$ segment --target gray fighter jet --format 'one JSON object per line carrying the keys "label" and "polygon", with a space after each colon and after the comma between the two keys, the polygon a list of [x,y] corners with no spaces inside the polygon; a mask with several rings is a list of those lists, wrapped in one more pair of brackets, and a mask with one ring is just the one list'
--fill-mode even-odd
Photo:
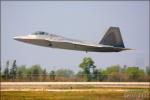
{"label": "gray fighter jet", "polygon": [[66,38],[62,36],[59,36],[54,34],[50,34],[46,32],[39,31],[34,33],[30,35],[24,36],[18,36],[14,37],[14,39],[22,42],[33,44],[41,46],[49,47],[54,48],[59,48],[63,49],[76,50],[89,52],[119,52],[125,50],[132,50],[128,48],[125,48],[121,35],[119,27],[110,27],[106,32],[105,34],[99,43],[89,42],[77,40]]}

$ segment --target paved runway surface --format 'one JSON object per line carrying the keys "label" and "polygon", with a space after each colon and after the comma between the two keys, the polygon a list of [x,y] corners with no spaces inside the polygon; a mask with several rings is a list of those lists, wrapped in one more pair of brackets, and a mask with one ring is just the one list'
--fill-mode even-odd
{"label": "paved runway surface", "polygon": [[1,82],[1,91],[77,91],[79,90],[86,91],[90,90],[89,91],[94,89],[97,90],[95,89],[108,88],[119,88],[117,89],[122,88],[149,88],[150,84],[149,82]]}

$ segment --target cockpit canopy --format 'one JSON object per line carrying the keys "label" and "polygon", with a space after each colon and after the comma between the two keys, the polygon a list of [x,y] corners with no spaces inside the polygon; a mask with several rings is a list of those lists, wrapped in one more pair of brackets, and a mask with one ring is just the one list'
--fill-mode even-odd
{"label": "cockpit canopy", "polygon": [[31,34],[34,35],[50,35],[46,32],[38,31],[34,33]]}
{"label": "cockpit canopy", "polygon": [[59,37],[63,38],[63,37],[53,34],[41,31],[37,31],[37,32],[32,33],[32,35],[40,35],[53,37],[58,37],[61,38]]}

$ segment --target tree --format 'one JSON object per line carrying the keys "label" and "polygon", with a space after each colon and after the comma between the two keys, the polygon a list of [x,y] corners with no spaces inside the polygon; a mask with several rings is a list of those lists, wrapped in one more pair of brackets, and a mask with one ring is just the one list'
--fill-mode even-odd
{"label": "tree", "polygon": [[138,72],[139,77],[138,77],[137,81],[143,81],[141,82],[146,81],[146,76],[143,69],[139,69]]}
{"label": "tree", "polygon": [[46,81],[47,75],[46,69],[44,69],[42,73],[42,80],[45,81]]}
{"label": "tree", "polygon": [[55,74],[56,72],[56,76],[68,77],[72,77],[74,74],[74,72],[72,70],[68,69],[60,69],[56,70]]}
{"label": "tree", "polygon": [[139,68],[137,67],[128,67],[126,71],[127,74],[129,75],[130,81],[137,81],[140,75],[139,74]]}
{"label": "tree", "polygon": [[37,80],[38,82],[40,74],[42,74],[42,70],[40,65],[33,65],[31,68],[31,72],[32,76],[36,82]]}
{"label": "tree", "polygon": [[29,80],[27,81],[32,81],[33,77],[32,75],[32,71],[31,68],[26,68],[26,81]]}
{"label": "tree", "polygon": [[79,81],[84,81],[83,77],[84,79],[84,75],[83,71],[78,71],[80,72],[77,72],[75,76],[76,76]]}
{"label": "tree", "polygon": [[83,71],[85,80],[87,81],[91,81],[93,75],[94,74],[90,72],[90,68],[92,68],[94,73],[94,68],[95,70],[96,66],[94,66],[94,60],[93,62],[92,58],[88,57],[85,57],[82,62],[79,66]]}
{"label": "tree", "polygon": [[9,61],[7,61],[6,64],[6,68],[4,70],[4,76],[5,80],[8,80],[9,76]]}
{"label": "tree", "polygon": [[145,80],[149,82],[150,82],[150,66],[146,66],[146,77],[145,75],[146,79]]}
{"label": "tree", "polygon": [[92,76],[93,81],[99,81],[99,73],[98,69],[94,69],[93,72],[93,78]]}
{"label": "tree", "polygon": [[64,68],[60,69],[59,69],[55,71],[55,73],[57,77],[56,81],[70,81],[68,80],[72,79],[72,77],[74,74],[74,72],[72,70],[68,69],[62,69]]}
{"label": "tree", "polygon": [[150,67],[148,66],[146,66],[146,73],[150,78]]}
{"label": "tree", "polygon": [[52,71],[49,73],[50,79],[51,80],[55,80],[55,75],[56,77],[55,72],[56,71]]}
{"label": "tree", "polygon": [[25,77],[27,73],[26,74],[26,70],[27,70],[25,65],[21,65],[23,66],[17,67],[17,76],[19,80],[19,81],[24,80]]}
{"label": "tree", "polygon": [[120,79],[121,71],[123,71],[119,65],[113,65],[106,68],[107,75],[108,73],[107,77],[107,81],[120,81],[121,77]]}
{"label": "tree", "polygon": [[109,74],[117,73],[121,72],[121,67],[118,65],[113,65],[111,66],[106,68],[106,70],[108,73]]}
{"label": "tree", "polygon": [[107,70],[99,70],[99,81],[106,81],[109,76],[109,72],[108,74]]}
{"label": "tree", "polygon": [[12,66],[12,68],[10,70],[10,77],[12,78],[13,82],[16,78],[17,73],[17,69],[16,60],[14,60]]}

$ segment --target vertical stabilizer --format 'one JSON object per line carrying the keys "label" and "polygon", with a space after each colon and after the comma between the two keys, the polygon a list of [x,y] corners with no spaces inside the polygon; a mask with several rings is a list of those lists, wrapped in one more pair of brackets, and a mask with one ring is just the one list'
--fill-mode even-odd
{"label": "vertical stabilizer", "polygon": [[125,48],[121,35],[121,33],[119,27],[110,27],[106,32],[104,36],[100,42],[99,44],[108,45],[116,47],[120,47]]}

